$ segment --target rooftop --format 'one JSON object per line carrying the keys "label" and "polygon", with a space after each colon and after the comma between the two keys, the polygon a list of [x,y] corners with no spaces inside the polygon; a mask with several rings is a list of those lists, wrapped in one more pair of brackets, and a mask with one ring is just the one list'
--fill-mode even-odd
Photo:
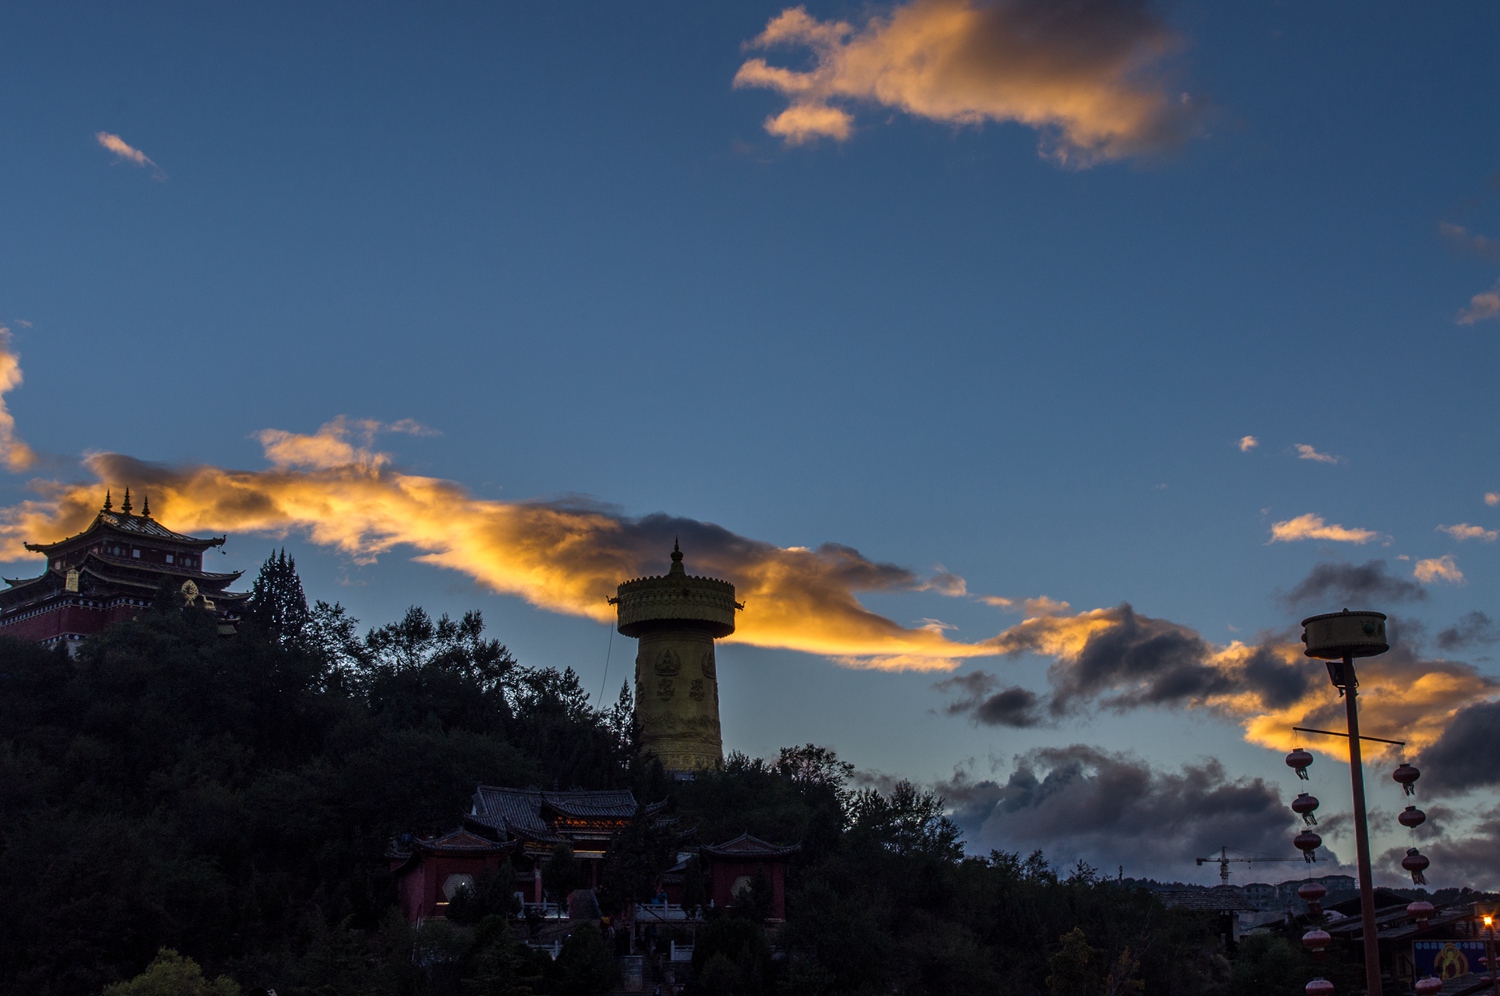
{"label": "rooftop", "polygon": [[76,545],[85,538],[97,532],[118,532],[132,538],[154,540],[199,549],[221,546],[227,538],[223,536],[204,538],[195,537],[173,531],[160,524],[149,513],[149,498],[143,502],[142,514],[132,514],[128,488],[125,499],[119,511],[113,509],[112,501],[107,491],[104,505],[87,528],[81,532],[52,543],[24,544],[29,551],[49,554],[53,551]]}

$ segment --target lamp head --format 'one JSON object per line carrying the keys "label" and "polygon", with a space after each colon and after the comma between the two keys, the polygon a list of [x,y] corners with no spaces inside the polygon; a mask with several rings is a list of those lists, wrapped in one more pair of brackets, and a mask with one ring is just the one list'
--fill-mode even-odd
{"label": "lamp head", "polygon": [[1344,611],[1313,616],[1303,620],[1305,656],[1327,660],[1376,656],[1386,652],[1389,648],[1386,636],[1386,617],[1383,613],[1366,611]]}

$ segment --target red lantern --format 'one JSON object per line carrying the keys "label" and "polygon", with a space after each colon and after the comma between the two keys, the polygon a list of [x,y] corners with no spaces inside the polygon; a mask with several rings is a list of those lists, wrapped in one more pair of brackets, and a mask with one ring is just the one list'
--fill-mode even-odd
{"label": "red lantern", "polygon": [[1307,768],[1313,763],[1313,755],[1299,747],[1290,752],[1285,758],[1286,764],[1294,769],[1299,778],[1308,780]]}
{"label": "red lantern", "polygon": [[1314,852],[1321,844],[1321,836],[1311,831],[1305,830],[1295,836],[1293,842],[1295,847],[1304,852],[1305,861],[1311,863],[1315,861]]}
{"label": "red lantern", "polygon": [[1415,783],[1420,776],[1419,769],[1404,762],[1392,774],[1393,779],[1402,785],[1406,795],[1415,795]]}
{"label": "red lantern", "polygon": [[1401,862],[1402,867],[1410,873],[1414,884],[1421,885],[1428,884],[1423,873],[1430,865],[1429,859],[1419,853],[1418,848],[1410,848]]}
{"label": "red lantern", "polygon": [[1407,907],[1407,912],[1421,927],[1435,914],[1435,908],[1431,903],[1421,900],[1410,903]]}
{"label": "red lantern", "polygon": [[1415,983],[1415,992],[1421,996],[1431,996],[1440,992],[1444,988],[1444,983],[1440,980],[1431,976],[1427,976]]}
{"label": "red lantern", "polygon": [[1311,952],[1316,960],[1320,961],[1324,959],[1327,948],[1331,942],[1331,936],[1322,929],[1315,928],[1305,933],[1302,938],[1302,945]]}
{"label": "red lantern", "polygon": [[1306,825],[1316,825],[1317,820],[1313,812],[1319,807],[1319,801],[1316,797],[1304,792],[1299,794],[1291,804],[1292,810],[1303,818]]}
{"label": "red lantern", "polygon": [[1308,882],[1299,887],[1298,892],[1299,897],[1305,901],[1311,903],[1320,901],[1327,894],[1327,889],[1321,884],[1317,882]]}
{"label": "red lantern", "polygon": [[1408,828],[1414,828],[1422,824],[1426,818],[1425,813],[1414,806],[1407,806],[1402,813],[1398,815],[1398,821],[1404,826]]}
{"label": "red lantern", "polygon": [[1309,996],[1332,996],[1335,990],[1333,984],[1322,978],[1318,978],[1308,983],[1305,987],[1305,993]]}

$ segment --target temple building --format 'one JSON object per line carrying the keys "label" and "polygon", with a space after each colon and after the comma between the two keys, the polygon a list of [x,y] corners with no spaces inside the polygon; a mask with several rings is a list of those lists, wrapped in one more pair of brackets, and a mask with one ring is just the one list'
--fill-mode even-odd
{"label": "temple building", "polygon": [[[550,791],[479,785],[462,827],[444,834],[405,835],[392,842],[387,854],[407,918],[413,922],[443,914],[458,888],[473,887],[476,876],[499,870],[508,855],[515,878],[513,890],[522,903],[543,907],[549,899],[543,895],[542,868],[559,843],[569,846],[584,877],[578,891],[585,892],[590,903],[601,880],[602,864],[611,837],[631,823],[640,808],[630,790],[576,791]],[[661,802],[645,807],[644,813],[654,817],[666,804]],[[598,918],[596,910],[583,918]],[[567,904],[568,917],[576,912]],[[554,904],[565,897],[551,897]]]}
{"label": "temple building", "polygon": [[[598,920],[601,915],[595,893],[604,879],[610,840],[640,815],[668,824],[665,800],[640,808],[631,790],[557,791],[479,785],[461,826],[446,832],[407,833],[391,840],[386,853],[405,916],[413,923],[444,915],[461,888],[476,889],[481,878],[508,868],[514,877],[508,888],[525,912],[557,920]],[[779,846],[744,833],[724,843],[679,849],[674,866],[662,871],[656,901],[634,905],[622,921],[644,927],[654,924],[698,922],[703,918],[703,904],[694,909],[684,908],[689,859],[696,858],[703,878],[703,897],[708,907],[727,907],[742,899],[759,881],[766,890],[768,924],[784,920],[786,867],[801,845]],[[582,879],[568,896],[545,896],[542,870],[559,844],[569,847]]]}
{"label": "temple building", "polygon": [[[583,888],[595,888],[600,884],[602,864],[611,837],[631,823],[639,808],[631,790],[559,791],[508,788],[480,785],[475,792],[465,825],[515,845],[517,851],[513,861],[518,877],[517,891],[526,893],[525,902],[543,902],[541,868],[558,844],[568,844],[585,877]],[[655,816],[665,805],[665,801],[646,806],[644,814]]]}
{"label": "temple building", "polygon": [[714,641],[735,632],[735,611],[744,607],[734,599],[734,586],[729,582],[686,574],[681,549],[674,543],[669,574],[632,580],[620,584],[611,603],[617,605],[619,633],[639,639],[635,678],[635,709],[642,749],[656,757],[667,771],[682,776],[722,766],[723,756]]}
{"label": "temple building", "polygon": [[4,579],[9,587],[0,591],[0,634],[51,646],[63,644],[72,652],[79,642],[115,622],[134,617],[154,601],[165,588],[173,591],[184,602],[214,613],[223,632],[233,632],[249,593],[226,590],[243,572],[217,573],[203,571],[203,552],[224,545],[226,537],[198,538],[170,531],[150,516],[149,499],[143,500],[140,514],[134,514],[128,488],[117,511],[108,492],[102,507],[85,531],[54,543],[25,544],[27,550],[47,556],[46,570],[36,578]]}

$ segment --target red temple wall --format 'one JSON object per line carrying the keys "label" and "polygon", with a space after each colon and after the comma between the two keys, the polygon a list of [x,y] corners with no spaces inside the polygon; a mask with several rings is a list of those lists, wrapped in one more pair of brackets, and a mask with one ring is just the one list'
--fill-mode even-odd
{"label": "red temple wall", "polygon": [[14,622],[0,623],[0,634],[31,642],[39,642],[53,639],[63,634],[92,635],[101,631],[114,623],[134,618],[144,611],[144,606],[123,601],[105,607],[71,604],[56,605],[49,609]]}
{"label": "red temple wall", "polygon": [[741,877],[753,878],[758,874],[764,876],[772,886],[772,917],[779,920],[785,918],[784,879],[784,863],[780,861],[728,862],[715,859],[712,865],[711,874],[710,896],[716,906],[730,905],[734,901],[733,888],[735,881]]}
{"label": "red temple wall", "polygon": [[501,864],[501,855],[457,856],[421,854],[414,867],[398,877],[398,892],[400,905],[408,920],[414,922],[420,918],[439,915],[438,904],[448,902],[441,892],[443,883],[453,874],[467,874],[477,879],[483,874],[497,872]]}

